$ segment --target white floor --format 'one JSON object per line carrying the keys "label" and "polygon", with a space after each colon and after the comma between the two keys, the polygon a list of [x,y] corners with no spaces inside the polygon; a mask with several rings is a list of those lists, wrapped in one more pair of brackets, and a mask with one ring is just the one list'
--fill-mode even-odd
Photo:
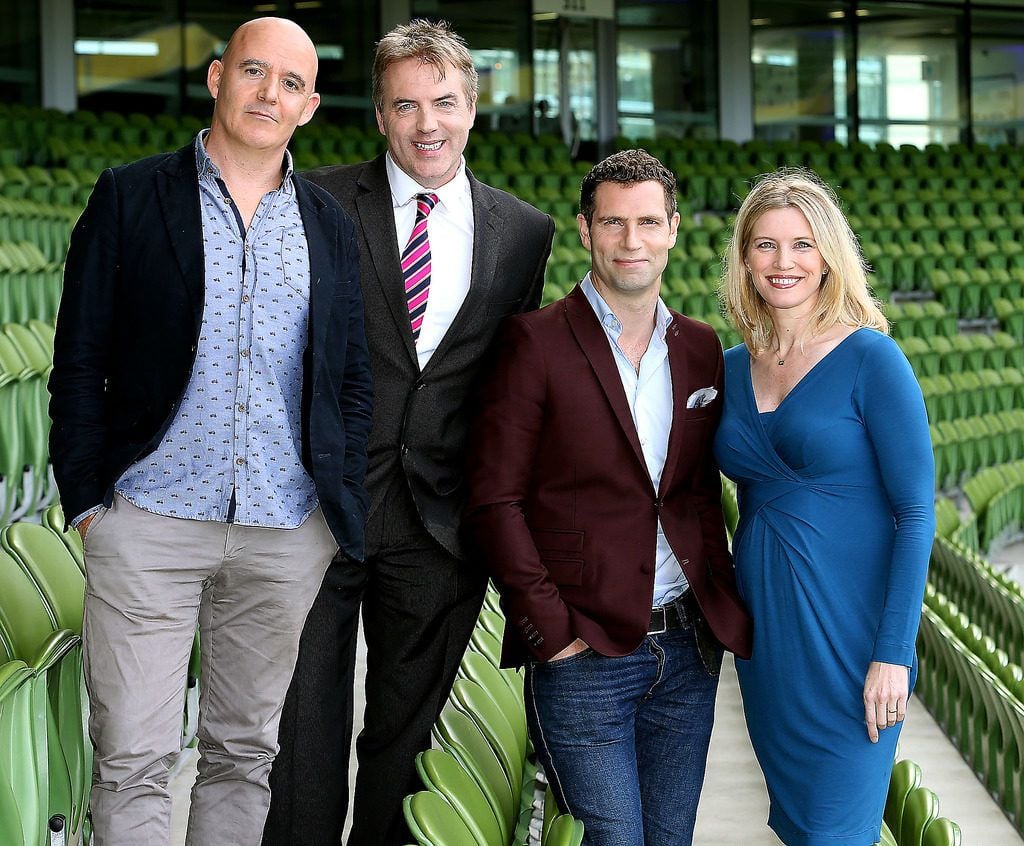
{"label": "white floor", "polygon": [[[744,725],[741,703],[733,663],[727,659],[723,669],[704,789],[698,814],[695,843],[704,846],[775,846],[780,842],[766,826],[768,807],[763,778],[752,752]],[[1017,846],[1024,842],[922,705],[912,699],[900,745],[900,756],[916,761],[923,770],[923,784],[935,791],[940,800],[940,812],[961,825],[964,846]],[[195,774],[194,757],[171,784],[175,799],[172,843],[176,846],[184,845],[189,790]],[[1013,567],[1015,576],[1024,582],[1024,543],[1018,543],[991,556],[994,563],[1007,568]],[[357,693],[357,733],[363,706],[362,697]],[[357,667],[357,690],[361,692],[362,678]],[[353,759],[350,770],[354,781],[355,767]],[[363,667],[362,646],[358,666]]]}

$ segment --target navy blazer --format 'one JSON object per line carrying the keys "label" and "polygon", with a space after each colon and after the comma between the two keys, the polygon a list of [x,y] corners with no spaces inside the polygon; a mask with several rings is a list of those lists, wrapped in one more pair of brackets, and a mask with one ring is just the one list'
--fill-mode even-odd
{"label": "navy blazer", "polygon": [[[193,143],[173,153],[155,156],[102,173],[86,208],[72,232],[57,323],[53,370],[50,378],[51,458],[64,512],[70,519],[101,503],[111,505],[114,484],[130,465],[155,450],[172,422],[191,375],[203,317],[205,278],[200,199]],[[302,393],[302,461],[314,480],[324,516],[343,553],[357,560],[363,558],[363,531],[368,501],[364,487],[367,441],[372,418],[372,384],[364,329],[358,250],[352,221],[329,194],[298,176],[294,181],[308,244],[310,275],[309,341],[305,350]]]}

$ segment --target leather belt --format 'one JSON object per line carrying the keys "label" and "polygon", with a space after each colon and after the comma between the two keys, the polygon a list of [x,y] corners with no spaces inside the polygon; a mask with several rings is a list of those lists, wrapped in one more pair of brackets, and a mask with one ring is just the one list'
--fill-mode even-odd
{"label": "leather belt", "polygon": [[652,608],[651,619],[648,630],[648,634],[658,634],[675,629],[684,629],[693,626],[694,617],[692,609],[693,596],[689,589],[672,602]]}

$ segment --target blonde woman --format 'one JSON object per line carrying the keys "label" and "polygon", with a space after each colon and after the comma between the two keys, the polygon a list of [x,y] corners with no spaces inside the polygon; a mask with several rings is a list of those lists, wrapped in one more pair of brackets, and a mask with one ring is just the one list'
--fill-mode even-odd
{"label": "blonde woman", "polygon": [[887,334],[887,322],[869,292],[858,244],[831,191],[809,171],[783,170],[761,177],[741,206],[729,250],[722,288],[727,311],[746,342],[726,352],[726,400],[714,450],[720,466],[738,485],[740,518],[733,546],[739,589],[754,618],[753,657],[736,660],[750,735],[772,799],[769,824],[788,846],[866,846],[877,841],[894,750],[916,674],[915,642],[934,527],[934,468],[923,398],[907,359]]}

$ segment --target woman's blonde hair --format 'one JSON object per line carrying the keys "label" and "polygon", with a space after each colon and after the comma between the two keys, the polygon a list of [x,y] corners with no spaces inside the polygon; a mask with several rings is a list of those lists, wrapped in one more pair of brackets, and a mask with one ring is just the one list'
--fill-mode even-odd
{"label": "woman's blonde hair", "polygon": [[784,168],[758,177],[739,209],[728,248],[720,292],[726,311],[752,355],[758,356],[768,348],[775,334],[768,307],[756,289],[745,262],[754,227],[763,214],[773,209],[796,208],[805,215],[827,271],[822,280],[811,328],[812,334],[818,334],[837,324],[855,327],[870,327],[888,334],[889,326],[878,301],[870,293],[866,278],[866,266],[857,241],[831,189],[808,169]]}

